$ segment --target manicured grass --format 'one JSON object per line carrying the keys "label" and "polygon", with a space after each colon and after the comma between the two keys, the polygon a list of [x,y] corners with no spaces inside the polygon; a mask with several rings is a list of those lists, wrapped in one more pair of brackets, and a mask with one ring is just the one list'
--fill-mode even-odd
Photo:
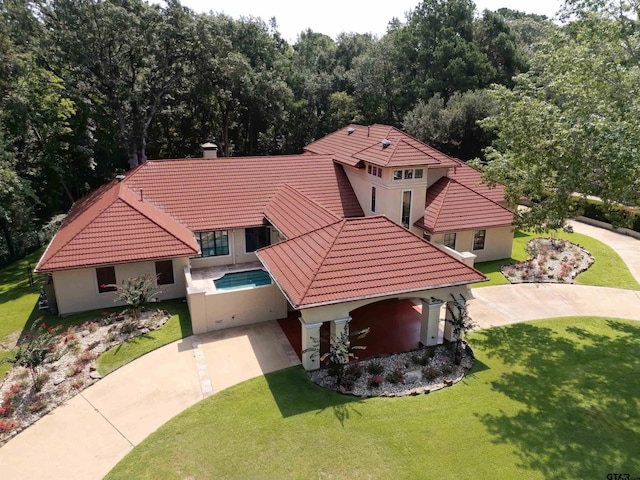
{"label": "manicured grass", "polygon": [[640,390],[639,323],[625,320],[569,317],[517,324],[476,332],[470,338],[478,359],[468,378],[452,388],[416,397],[358,399],[326,391],[310,382],[300,367],[271,373],[217,393],[174,418],[142,442],[109,473],[107,479],[262,478],[400,478],[601,479],[611,472],[640,473],[640,458],[637,449],[640,432]]}
{"label": "manicured grass", "polygon": [[[52,315],[46,311],[39,311],[37,305],[42,278],[34,273],[34,286],[28,286],[27,267],[29,262],[33,268],[44,251],[41,249],[18,261],[0,270],[0,343],[7,343],[11,340],[15,341],[28,331],[34,321],[40,320],[51,326],[59,325],[63,328],[92,321],[101,317],[103,311],[121,311],[124,307],[115,307],[85,312],[61,318]],[[183,300],[164,301],[159,306],[169,311],[172,317],[162,328],[114,348],[98,357],[98,369],[103,376],[142,355],[161,346],[192,334],[191,325],[187,304]],[[13,365],[2,360],[12,355],[12,350],[7,350],[0,347],[0,379]]]}
{"label": "manicured grass", "polygon": [[[607,245],[591,237],[582,234],[559,232],[558,237],[568,240],[583,247],[593,255],[595,262],[587,271],[579,275],[576,279],[577,284],[639,290],[640,286],[631,274],[627,266],[616,252]],[[511,258],[495,261],[478,263],[474,267],[489,277],[490,281],[472,285],[476,288],[495,285],[508,284],[508,280],[500,273],[500,267],[507,264],[522,261],[527,259],[526,245],[529,240],[541,236],[529,232],[515,231]]]}
{"label": "manicured grass", "polygon": [[164,326],[159,329],[133,339],[117,346],[100,355],[97,360],[97,368],[99,373],[104,376],[120,367],[145,354],[162,346],[192,334],[192,328],[187,303],[181,299],[163,302],[160,307],[170,312],[171,318]]}

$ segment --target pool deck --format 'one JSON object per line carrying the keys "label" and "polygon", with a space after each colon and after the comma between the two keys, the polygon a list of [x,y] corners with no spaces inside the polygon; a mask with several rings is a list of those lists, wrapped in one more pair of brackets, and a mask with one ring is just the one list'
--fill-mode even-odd
{"label": "pool deck", "polygon": [[262,263],[258,261],[229,265],[225,265],[201,268],[191,268],[191,277],[193,285],[206,291],[207,294],[212,294],[217,292],[213,280],[216,280],[228,273],[259,269],[263,269]]}

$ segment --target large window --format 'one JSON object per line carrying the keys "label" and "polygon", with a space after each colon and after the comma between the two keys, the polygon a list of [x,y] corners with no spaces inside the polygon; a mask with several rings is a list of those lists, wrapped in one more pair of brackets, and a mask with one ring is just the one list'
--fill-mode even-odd
{"label": "large window", "polygon": [[228,231],[224,230],[219,231],[209,232],[196,232],[196,238],[200,246],[202,257],[229,255]]}
{"label": "large window", "polygon": [[246,253],[254,252],[258,249],[270,245],[270,231],[268,227],[257,227],[253,228],[249,228],[245,229],[245,239]]}
{"label": "large window", "polygon": [[96,275],[99,293],[111,292],[116,290],[116,286],[109,286],[117,283],[116,281],[115,266],[109,266],[107,267],[102,267],[96,268]]}
{"label": "large window", "polygon": [[473,244],[473,250],[483,250],[485,247],[486,234],[486,230],[479,230],[474,233]]}
{"label": "large window", "polygon": [[376,209],[376,187],[372,187],[371,192],[371,212],[375,213]]}
{"label": "large window", "polygon": [[410,228],[411,201],[412,195],[412,191],[403,191],[402,204],[402,210],[401,221],[403,226],[408,229]]}
{"label": "large window", "polygon": [[444,238],[443,245],[450,248],[455,250],[456,246],[456,233],[446,233],[445,235],[444,233]]}
{"label": "large window", "polygon": [[155,261],[155,268],[157,280],[157,285],[167,285],[175,283],[174,276],[172,260],[165,260],[161,261]]}

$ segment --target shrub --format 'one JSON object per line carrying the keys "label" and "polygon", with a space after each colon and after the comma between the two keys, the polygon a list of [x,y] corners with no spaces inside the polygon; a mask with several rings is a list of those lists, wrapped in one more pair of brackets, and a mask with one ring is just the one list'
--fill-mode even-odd
{"label": "shrub", "polygon": [[379,387],[382,383],[383,379],[381,375],[374,375],[369,378],[368,382],[368,386],[371,388],[375,388]]}
{"label": "shrub", "polygon": [[0,432],[6,433],[7,432],[11,431],[16,426],[14,422],[10,419],[4,418],[0,418]]}
{"label": "shrub", "polygon": [[388,382],[393,384],[404,383],[404,374],[403,372],[399,367],[392,372],[390,372],[386,375],[386,379]]}
{"label": "shrub", "polygon": [[379,375],[383,373],[384,369],[384,368],[380,362],[374,360],[370,362],[367,366],[367,372],[373,375]]}
{"label": "shrub", "polygon": [[446,363],[441,367],[441,371],[442,375],[448,375],[454,372],[454,368],[451,364],[447,363]]}
{"label": "shrub", "polygon": [[426,349],[422,351],[413,355],[412,359],[415,364],[423,366],[428,366],[429,360],[433,357],[434,353],[435,353],[433,349]]}
{"label": "shrub", "polygon": [[429,380],[435,380],[439,375],[439,373],[437,369],[433,367],[429,367],[431,368],[425,369],[423,371],[423,377]]}
{"label": "shrub", "polygon": [[31,402],[27,407],[28,411],[33,413],[38,412],[43,410],[47,407],[48,403],[48,400],[47,400],[40,395],[37,395]]}
{"label": "shrub", "polygon": [[352,388],[357,380],[362,376],[363,372],[362,366],[358,363],[353,363],[345,366],[344,370],[341,384],[348,390]]}
{"label": "shrub", "polygon": [[153,300],[160,290],[155,287],[156,281],[156,277],[149,274],[145,274],[137,277],[124,280],[119,284],[112,284],[102,286],[116,288],[114,301],[122,301],[131,308],[131,314],[134,320],[138,319],[142,308]]}

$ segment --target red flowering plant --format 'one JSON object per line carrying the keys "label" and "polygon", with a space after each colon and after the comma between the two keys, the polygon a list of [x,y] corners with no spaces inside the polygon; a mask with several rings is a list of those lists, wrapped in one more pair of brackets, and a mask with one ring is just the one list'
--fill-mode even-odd
{"label": "red flowering plant", "polygon": [[139,318],[142,307],[153,301],[153,299],[160,291],[156,286],[156,277],[149,274],[145,274],[137,277],[124,280],[119,284],[110,284],[105,286],[115,288],[116,295],[114,301],[122,301],[130,307],[132,316],[135,321]]}
{"label": "red flowering plant", "polygon": [[4,360],[10,363],[27,368],[30,373],[33,380],[34,391],[39,391],[42,387],[45,381],[48,376],[45,369],[46,365],[56,361],[64,354],[64,348],[57,339],[58,326],[49,329],[43,321],[39,326],[35,321],[31,326],[29,332],[18,344],[18,349],[14,355]]}

